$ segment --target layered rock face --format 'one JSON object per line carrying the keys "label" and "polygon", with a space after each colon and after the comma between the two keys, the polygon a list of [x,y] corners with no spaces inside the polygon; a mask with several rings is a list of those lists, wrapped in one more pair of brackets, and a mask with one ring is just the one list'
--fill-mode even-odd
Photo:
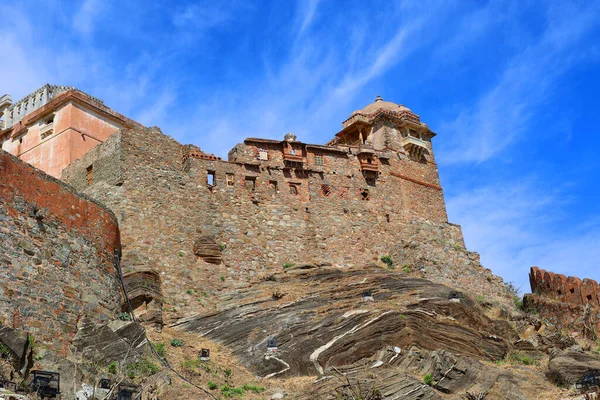
{"label": "layered rock face", "polygon": [[[553,389],[551,384],[537,385],[545,380],[541,372],[525,369],[515,372],[497,367],[492,362],[502,362],[521,340],[519,334],[507,320],[489,318],[468,295],[457,293],[455,289],[401,273],[368,266],[344,271],[328,265],[295,265],[262,281],[255,282],[247,289],[221,293],[222,310],[183,319],[173,324],[175,328],[197,333],[228,347],[243,365],[263,379],[321,375],[325,376],[301,393],[295,393],[298,398],[338,399],[359,391],[380,396],[366,398],[441,399],[447,394],[456,399],[469,395],[493,399],[527,399],[531,393],[537,391],[541,398],[551,398]],[[424,384],[421,376],[431,375],[431,385]]]}

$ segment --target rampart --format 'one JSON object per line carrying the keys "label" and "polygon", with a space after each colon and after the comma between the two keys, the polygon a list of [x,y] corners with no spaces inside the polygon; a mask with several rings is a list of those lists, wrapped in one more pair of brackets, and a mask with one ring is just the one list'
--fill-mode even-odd
{"label": "rampart", "polygon": [[600,292],[597,281],[590,279],[585,279],[553,273],[536,267],[532,267],[529,276],[532,293],[525,295],[524,303],[526,307],[533,309],[541,316],[548,319],[557,325],[570,329],[579,329],[588,337],[595,338],[600,329]]}
{"label": "rampart", "polygon": [[113,251],[120,246],[119,232],[116,218],[112,212],[95,201],[77,194],[74,189],[0,150],[0,304],[0,324],[28,331],[40,346],[51,348],[66,355],[69,351],[69,343],[77,331],[79,322],[85,317],[90,321],[100,323],[114,319],[120,309],[121,299],[119,280],[113,264]]}
{"label": "rampart", "polygon": [[403,153],[371,150],[372,163],[376,162],[376,174],[365,173],[361,149],[357,147],[342,149],[306,144],[296,141],[275,141],[249,139],[234,148],[228,162],[204,153],[194,146],[183,146],[157,129],[123,129],[63,171],[63,179],[111,208],[119,219],[124,254],[135,252],[153,260],[161,274],[165,296],[186,298],[181,286],[183,274],[190,286],[201,287],[205,281],[231,280],[235,285],[243,285],[246,279],[266,274],[289,263],[327,263],[344,267],[378,261],[381,256],[389,253],[402,239],[413,237],[420,228],[418,221],[434,226],[444,241],[465,248],[460,228],[447,222],[444,201],[433,160],[416,162]]}
{"label": "rampart", "polygon": [[537,267],[532,267],[529,276],[532,293],[552,299],[567,303],[578,305],[583,305],[590,304],[595,307],[600,306],[600,292],[597,281],[590,279],[580,279],[576,277],[562,275],[546,271]]}

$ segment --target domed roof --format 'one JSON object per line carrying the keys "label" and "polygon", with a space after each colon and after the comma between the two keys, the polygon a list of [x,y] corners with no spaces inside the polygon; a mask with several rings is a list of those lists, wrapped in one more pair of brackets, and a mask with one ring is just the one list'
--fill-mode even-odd
{"label": "domed roof", "polygon": [[357,113],[366,114],[370,114],[375,112],[380,109],[382,109],[397,112],[403,111],[407,111],[412,112],[412,111],[403,105],[399,105],[395,103],[391,102],[385,101],[380,97],[382,96],[377,96],[376,100],[372,103],[368,105],[361,110],[357,110],[352,113],[352,115]]}

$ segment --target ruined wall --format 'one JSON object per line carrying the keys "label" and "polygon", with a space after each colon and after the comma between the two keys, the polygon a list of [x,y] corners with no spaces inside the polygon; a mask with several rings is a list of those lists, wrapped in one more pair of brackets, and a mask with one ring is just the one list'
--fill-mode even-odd
{"label": "ruined wall", "polygon": [[529,275],[531,290],[535,294],[563,302],[579,305],[585,305],[589,303],[595,307],[600,306],[600,292],[597,281],[590,279],[580,279],[576,277],[562,275],[546,271],[537,267],[532,267]]}
{"label": "ruined wall", "polygon": [[111,211],[90,199],[81,196],[70,187],[0,150],[0,254],[0,323],[14,328],[23,329],[31,333],[41,347],[48,347],[65,355],[69,353],[69,343],[77,331],[79,322],[85,317],[92,322],[106,322],[114,319],[120,309],[121,300],[119,280],[113,265],[113,250],[119,247],[119,232],[116,218]]}
{"label": "ruined wall", "polygon": [[542,317],[550,319],[555,324],[571,329],[578,329],[591,338],[595,338],[595,332],[600,332],[600,292],[597,281],[590,279],[585,279],[557,274],[532,266],[529,276],[532,293],[525,296],[524,302],[526,307],[530,307],[538,312]]}
{"label": "ruined wall", "polygon": [[[451,237],[452,242],[464,247],[460,230],[446,223],[445,209],[431,210],[431,204],[443,204],[443,196],[439,186],[420,183],[419,179],[429,179],[424,165],[414,165],[416,178],[412,180],[390,174],[394,170],[401,170],[408,162],[397,158],[382,166],[381,173],[374,185],[367,184],[354,155],[327,153],[323,168],[310,167],[305,170],[295,170],[255,163],[227,162],[208,157],[201,159],[190,157],[183,162],[185,148],[171,138],[153,129],[135,129],[122,131],[65,170],[63,177],[79,189],[109,206],[119,219],[124,257],[130,252],[141,254],[154,262],[159,271],[167,303],[186,301],[186,289],[220,284],[219,280],[234,285],[244,285],[246,279],[265,274],[287,263],[310,262],[319,263],[326,262],[343,267],[376,261],[394,247],[401,237],[410,237],[416,226],[407,222],[427,215]],[[222,248],[223,264],[215,265],[194,254],[194,243],[207,236]],[[93,180],[89,185],[86,178],[88,166],[93,166]],[[207,185],[207,170],[215,175],[214,185]],[[134,266],[124,265],[125,271],[135,270]],[[406,210],[408,203],[415,210]]]}

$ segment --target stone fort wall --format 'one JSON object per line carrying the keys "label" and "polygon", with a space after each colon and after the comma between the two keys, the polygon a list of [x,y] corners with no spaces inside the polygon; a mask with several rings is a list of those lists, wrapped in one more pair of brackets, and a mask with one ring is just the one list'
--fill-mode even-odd
{"label": "stone fort wall", "polygon": [[529,276],[531,289],[533,293],[555,300],[576,305],[583,305],[590,304],[595,307],[600,307],[600,290],[596,281],[588,278],[582,280],[576,277],[568,276],[561,274],[556,274],[536,267],[532,267]]}
{"label": "stone fort wall", "polygon": [[[382,163],[376,182],[368,183],[361,171],[357,156],[327,152],[322,166],[310,165],[311,153],[303,169],[287,169],[278,164],[276,144],[272,144],[270,163],[260,163],[253,157],[229,163],[197,151],[197,157],[190,156],[190,146],[183,146],[157,129],[122,130],[66,169],[62,178],[87,194],[101,201],[113,210],[119,219],[124,256],[129,252],[135,252],[155,261],[163,280],[163,289],[168,297],[184,297],[181,281],[201,287],[205,281],[222,279],[241,286],[247,279],[264,275],[289,263],[328,263],[344,267],[378,261],[381,256],[389,253],[402,238],[409,238],[419,229],[419,225],[408,221],[422,220],[437,225],[444,240],[465,248],[459,226],[447,224],[443,197],[434,163],[417,163],[395,156]],[[222,264],[213,265],[214,257],[203,258],[194,245],[208,237],[213,241],[213,253],[221,253]],[[239,152],[254,152],[252,144],[244,144]]]}
{"label": "stone fort wall", "polygon": [[590,279],[585,279],[553,273],[536,267],[532,267],[529,276],[532,293],[525,295],[524,305],[537,311],[541,317],[546,318],[556,325],[570,329],[579,329],[588,337],[594,339],[600,331],[600,292],[597,281]]}
{"label": "stone fort wall", "polygon": [[101,323],[115,319],[120,309],[121,293],[118,275],[113,265],[113,250],[119,247],[119,232],[116,218],[110,210],[92,200],[79,195],[70,187],[0,150],[0,254],[0,324],[13,328],[25,330],[32,334],[38,344],[68,354],[70,341],[77,331],[79,322],[86,316],[89,321]]}

